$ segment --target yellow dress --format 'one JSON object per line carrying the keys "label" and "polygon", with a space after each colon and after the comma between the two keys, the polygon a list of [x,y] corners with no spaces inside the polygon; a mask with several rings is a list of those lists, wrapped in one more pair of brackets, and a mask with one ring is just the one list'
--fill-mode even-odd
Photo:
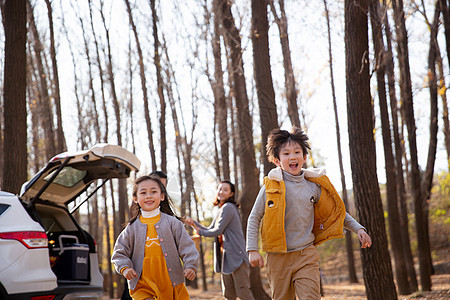
{"label": "yellow dress", "polygon": [[160,215],[149,218],[140,217],[140,221],[145,224],[147,224],[147,232],[142,274],[134,290],[130,290],[130,294],[133,299],[138,300],[150,298],[150,299],[167,300],[180,300],[189,299],[189,295],[184,283],[178,285],[173,287],[170,279],[158,236],[154,225],[160,220]]}

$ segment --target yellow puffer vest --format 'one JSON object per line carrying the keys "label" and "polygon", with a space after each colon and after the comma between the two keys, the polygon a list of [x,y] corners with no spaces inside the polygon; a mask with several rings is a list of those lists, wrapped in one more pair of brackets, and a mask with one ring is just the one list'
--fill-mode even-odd
{"label": "yellow puffer vest", "polygon": [[[313,244],[318,245],[331,239],[344,237],[343,226],[346,213],[344,203],[326,175],[318,177],[304,177],[308,180],[317,184],[321,187],[321,195],[319,200],[314,206],[314,223],[312,231],[315,237]],[[287,253],[287,248],[284,222],[285,210],[285,186],[284,181],[280,181],[272,180],[265,176],[264,181],[266,192],[266,202],[264,215],[261,228],[262,250],[266,252],[281,253]]]}

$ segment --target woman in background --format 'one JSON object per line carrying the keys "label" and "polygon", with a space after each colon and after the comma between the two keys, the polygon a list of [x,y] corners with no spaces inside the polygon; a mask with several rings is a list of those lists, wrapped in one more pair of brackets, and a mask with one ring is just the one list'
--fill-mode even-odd
{"label": "woman in background", "polygon": [[193,227],[199,236],[211,237],[215,237],[214,248],[214,260],[215,262],[214,271],[221,274],[222,291],[225,298],[231,300],[237,297],[243,300],[253,300],[254,298],[250,289],[250,281],[249,277],[250,273],[248,256],[246,250],[244,237],[237,205],[234,197],[235,191],[235,185],[226,179],[219,184],[216,199],[213,204],[219,208],[212,222],[209,227],[204,227],[199,223],[190,218],[186,218],[185,222]]}

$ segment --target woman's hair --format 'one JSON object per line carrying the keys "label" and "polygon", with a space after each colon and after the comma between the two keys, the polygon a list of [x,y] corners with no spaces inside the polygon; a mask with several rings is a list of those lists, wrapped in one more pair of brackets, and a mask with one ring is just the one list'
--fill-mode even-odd
{"label": "woman's hair", "polygon": [[294,125],[289,133],[287,130],[282,130],[278,128],[271,131],[268,136],[268,140],[266,146],[266,153],[270,162],[274,162],[274,159],[279,159],[280,150],[283,146],[289,142],[293,142],[298,143],[301,147],[304,155],[306,155],[308,149],[310,150],[311,148],[308,141],[309,139],[305,132]]}
{"label": "woman's hair", "polygon": [[131,204],[129,213],[130,219],[128,224],[132,224],[140,215],[141,213],[139,204],[134,201],[137,196],[138,187],[141,182],[148,180],[152,180],[156,182],[160,188],[161,193],[164,197],[164,201],[160,201],[160,211],[167,214],[175,217],[179,219],[174,212],[172,208],[172,201],[169,196],[164,185],[160,180],[158,176],[152,175],[145,175],[138,177],[135,181],[133,185],[132,193],[133,201]]}
{"label": "woman's hair", "polygon": [[[219,185],[222,184],[226,183],[227,184],[230,186],[230,189],[233,194],[233,195],[226,200],[225,203],[230,202],[234,204],[238,207],[240,207],[240,206],[237,202],[236,204],[235,195],[235,186],[231,181],[227,180],[224,180],[220,182]],[[218,195],[217,195],[214,202],[213,203],[214,206],[218,206],[220,204],[220,200],[218,199]]]}

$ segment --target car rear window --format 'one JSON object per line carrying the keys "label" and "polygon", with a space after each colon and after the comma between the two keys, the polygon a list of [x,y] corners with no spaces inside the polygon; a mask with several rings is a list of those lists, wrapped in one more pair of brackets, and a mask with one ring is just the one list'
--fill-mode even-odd
{"label": "car rear window", "polygon": [[0,216],[11,206],[7,204],[6,204],[0,204]]}
{"label": "car rear window", "polygon": [[[86,170],[79,170],[69,166],[64,168],[63,169],[57,176],[53,182],[62,186],[69,188],[74,186],[79,182],[86,176],[87,172]],[[56,170],[54,170],[54,171],[48,174],[43,180],[48,181]]]}

